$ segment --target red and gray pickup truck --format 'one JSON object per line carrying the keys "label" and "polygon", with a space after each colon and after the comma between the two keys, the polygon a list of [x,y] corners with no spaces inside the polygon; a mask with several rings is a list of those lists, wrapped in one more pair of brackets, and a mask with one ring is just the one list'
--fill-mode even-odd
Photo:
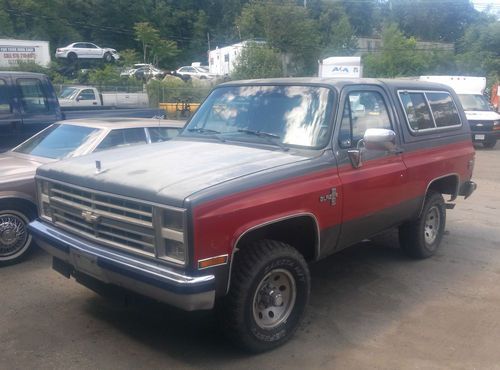
{"label": "red and gray pickup truck", "polygon": [[222,325],[235,342],[254,352],[269,350],[287,341],[295,331],[306,307],[310,291],[309,264],[390,228],[399,227],[401,249],[414,258],[424,258],[434,255],[444,236],[446,211],[458,196],[470,196],[477,186],[471,180],[475,155],[466,118],[456,95],[451,88],[439,84],[411,81],[363,79],[351,80],[295,78],[232,82],[216,86],[179,136],[169,142],[94,154],[42,166],[37,171],[39,219],[29,224],[36,242],[53,256],[53,269],[90,287],[103,283],[120,286],[185,310],[205,310],[217,307]]}

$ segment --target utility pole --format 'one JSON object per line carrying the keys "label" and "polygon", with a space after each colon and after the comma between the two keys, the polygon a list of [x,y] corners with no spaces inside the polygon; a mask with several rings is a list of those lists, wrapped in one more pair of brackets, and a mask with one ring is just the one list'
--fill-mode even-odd
{"label": "utility pole", "polygon": [[307,8],[307,0],[305,0],[303,1],[304,7],[305,8]]}

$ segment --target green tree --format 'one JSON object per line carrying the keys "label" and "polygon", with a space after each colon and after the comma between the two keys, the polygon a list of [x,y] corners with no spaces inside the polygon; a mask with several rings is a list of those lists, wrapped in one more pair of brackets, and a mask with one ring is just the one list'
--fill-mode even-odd
{"label": "green tree", "polygon": [[147,22],[139,22],[134,25],[134,28],[136,36],[136,40],[141,43],[143,51],[143,62],[151,62],[156,65],[162,62],[168,63],[172,61],[175,56],[178,55],[179,51],[175,42],[170,40],[162,39],[158,30]]}
{"label": "green tree", "polygon": [[283,0],[269,3],[251,2],[244,7],[240,16],[236,21],[243,38],[264,38],[270,46],[281,52],[283,56],[283,70],[286,75],[309,75],[315,71],[320,50],[319,44],[320,40],[316,22],[310,16],[308,10],[289,1]]}
{"label": "green tree", "polygon": [[264,44],[254,43],[248,43],[242,50],[240,55],[237,60],[235,67],[231,76],[234,79],[247,79],[264,78],[281,77],[283,72],[280,53],[277,51]]}
{"label": "green tree", "polygon": [[473,74],[487,76],[496,81],[500,80],[500,21],[492,20],[488,23],[476,25],[469,27],[458,45],[458,49],[457,62],[460,74]]}
{"label": "green tree", "polygon": [[364,67],[364,75],[368,77],[390,77],[392,78],[402,76],[417,76],[426,70],[426,63],[424,54],[417,49],[417,42],[415,38],[406,38],[394,23],[386,27],[382,34],[383,50],[379,52],[366,55],[363,59]]}

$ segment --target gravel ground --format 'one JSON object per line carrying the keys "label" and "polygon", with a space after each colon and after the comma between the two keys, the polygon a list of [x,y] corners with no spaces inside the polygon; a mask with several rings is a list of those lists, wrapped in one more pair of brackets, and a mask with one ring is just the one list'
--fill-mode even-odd
{"label": "gravel ground", "polygon": [[363,243],[320,262],[312,267],[312,294],[309,308],[302,325],[290,343],[272,352],[251,357],[234,348],[222,337],[211,313],[184,313],[154,302],[118,302],[105,299],[52,271],[50,258],[40,250],[23,264],[0,269],[0,369],[127,369],[150,368],[227,369],[500,369],[500,143],[495,150],[478,149],[475,176],[479,188],[469,200],[458,200],[455,210],[448,212],[447,234],[438,255],[425,261],[407,260],[398,249],[367,243]]}

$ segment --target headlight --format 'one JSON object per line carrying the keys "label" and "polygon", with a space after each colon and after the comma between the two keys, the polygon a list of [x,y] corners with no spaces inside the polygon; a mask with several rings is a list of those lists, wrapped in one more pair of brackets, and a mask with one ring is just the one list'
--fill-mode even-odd
{"label": "headlight", "polygon": [[186,213],[184,210],[164,209],[158,210],[161,226],[160,225],[159,241],[157,248],[157,253],[158,257],[175,263],[184,264],[186,261]]}
{"label": "headlight", "polygon": [[493,122],[493,130],[500,130],[500,120],[497,120]]}
{"label": "headlight", "polygon": [[50,191],[50,187],[48,182],[44,180],[37,180],[37,193],[39,213],[40,217],[50,220],[52,219],[52,215],[51,215],[49,195]]}

